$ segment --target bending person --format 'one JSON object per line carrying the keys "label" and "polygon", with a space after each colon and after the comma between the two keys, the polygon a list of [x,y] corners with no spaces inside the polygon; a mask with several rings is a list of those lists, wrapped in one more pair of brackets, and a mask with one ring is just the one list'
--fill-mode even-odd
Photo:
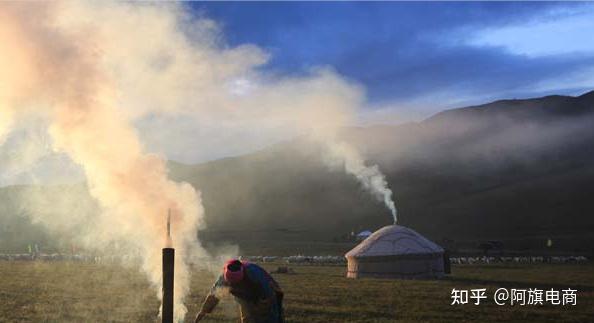
{"label": "bending person", "polygon": [[284,323],[284,317],[282,305],[283,293],[278,284],[263,268],[255,264],[240,261],[235,259],[232,259],[226,262],[222,273],[214,284],[204,302],[200,311],[196,317],[195,322],[199,322],[209,313],[215,308],[219,301],[217,296],[217,291],[221,288],[227,288],[230,294],[234,296],[240,308],[241,323]]}

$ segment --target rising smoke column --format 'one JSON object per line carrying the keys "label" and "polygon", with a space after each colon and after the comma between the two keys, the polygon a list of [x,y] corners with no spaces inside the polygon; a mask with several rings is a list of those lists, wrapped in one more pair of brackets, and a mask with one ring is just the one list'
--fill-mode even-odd
{"label": "rising smoke column", "polygon": [[[305,75],[288,77],[265,74],[259,67],[270,57],[256,46],[248,44],[232,47],[220,43],[221,33],[214,22],[207,19],[190,20],[179,5],[97,2],[54,2],[33,5],[29,4],[0,3],[0,136],[10,132],[10,126],[30,114],[46,118],[55,149],[66,153],[84,169],[91,193],[101,206],[102,212],[95,226],[84,234],[94,247],[106,247],[113,241],[124,241],[140,250],[144,270],[158,291],[160,284],[159,252],[164,243],[166,210],[172,209],[173,245],[181,257],[176,257],[176,317],[184,317],[182,301],[188,287],[187,267],[181,262],[188,253],[205,255],[195,242],[196,228],[200,226],[203,212],[199,195],[188,185],[168,181],[166,165],[161,157],[147,153],[133,124],[145,116],[158,118],[173,116],[196,121],[196,128],[213,128],[220,133],[241,130],[244,134],[269,132],[269,143],[299,135],[312,133],[317,142],[327,147],[330,154],[361,182],[363,187],[385,202],[395,215],[391,194],[379,169],[367,166],[354,149],[333,140],[339,128],[352,123],[356,111],[363,103],[363,91],[328,68],[314,69]],[[206,136],[192,137],[192,147],[177,140],[167,140],[167,146],[183,151],[196,146],[195,141]],[[167,129],[152,129],[158,138],[163,137]]]}
{"label": "rising smoke column", "polygon": [[161,283],[160,252],[165,243],[165,221],[168,210],[172,209],[173,246],[181,256],[176,258],[175,306],[176,320],[183,320],[186,310],[183,301],[189,287],[189,273],[185,255],[196,250],[195,233],[203,213],[199,196],[189,184],[168,181],[165,161],[158,156],[145,153],[136,133],[130,122],[119,109],[113,84],[100,67],[101,49],[94,41],[92,30],[80,30],[69,32],[56,28],[54,20],[58,4],[52,3],[35,4],[35,10],[22,4],[2,3],[0,7],[0,113],[2,119],[0,136],[10,131],[10,125],[19,115],[30,114],[43,116],[48,119],[55,149],[66,153],[83,168],[91,194],[101,206],[101,215],[92,237],[98,246],[107,244],[111,241],[125,241],[140,251],[143,269],[158,292]]}
{"label": "rising smoke column", "polygon": [[397,210],[392,196],[393,192],[389,189],[387,181],[377,165],[367,166],[361,155],[350,145],[344,142],[326,140],[325,145],[330,156],[330,165],[343,164],[345,172],[355,177],[362,187],[375,197],[378,201],[383,202],[385,206],[389,209],[393,218],[393,223],[397,224]]}

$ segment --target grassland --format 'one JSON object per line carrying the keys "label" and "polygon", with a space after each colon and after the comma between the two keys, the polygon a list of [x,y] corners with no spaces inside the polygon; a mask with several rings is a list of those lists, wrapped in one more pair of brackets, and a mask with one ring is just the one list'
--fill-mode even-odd
{"label": "grassland", "polygon": [[[429,281],[413,280],[345,279],[343,267],[307,266],[293,266],[295,274],[274,275],[286,291],[285,309],[288,322],[540,322],[592,322],[594,315],[594,264],[578,265],[524,265],[454,266],[452,275],[448,279]],[[159,305],[155,292],[141,274],[134,269],[117,266],[63,262],[13,262],[1,261],[0,266],[0,322],[155,322]],[[492,300],[492,294],[498,287],[517,288],[548,288],[563,289],[570,287],[578,289],[577,306],[496,306]],[[189,311],[188,320],[195,314],[202,299],[214,279],[212,272],[193,271],[191,292],[187,300]],[[487,288],[488,301],[480,305],[451,306],[451,289]],[[206,322],[233,322],[237,320],[236,307],[230,299],[222,302]],[[278,265],[266,264],[270,270]]]}

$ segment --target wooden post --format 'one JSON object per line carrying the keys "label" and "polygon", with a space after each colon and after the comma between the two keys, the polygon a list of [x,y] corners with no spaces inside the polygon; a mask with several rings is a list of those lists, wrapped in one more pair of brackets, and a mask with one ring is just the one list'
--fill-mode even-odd
{"label": "wooden post", "polygon": [[162,248],[162,265],[163,275],[162,298],[162,323],[173,323],[173,310],[174,288],[174,271],[175,249],[171,248]]}

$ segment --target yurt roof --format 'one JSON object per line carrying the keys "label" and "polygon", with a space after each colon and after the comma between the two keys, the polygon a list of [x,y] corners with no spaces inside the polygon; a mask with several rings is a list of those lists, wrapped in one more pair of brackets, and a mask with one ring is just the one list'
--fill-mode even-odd
{"label": "yurt roof", "polygon": [[413,230],[403,226],[395,225],[391,225],[382,228],[374,233],[346,254],[345,257],[359,257],[382,256],[441,253],[445,250]]}

